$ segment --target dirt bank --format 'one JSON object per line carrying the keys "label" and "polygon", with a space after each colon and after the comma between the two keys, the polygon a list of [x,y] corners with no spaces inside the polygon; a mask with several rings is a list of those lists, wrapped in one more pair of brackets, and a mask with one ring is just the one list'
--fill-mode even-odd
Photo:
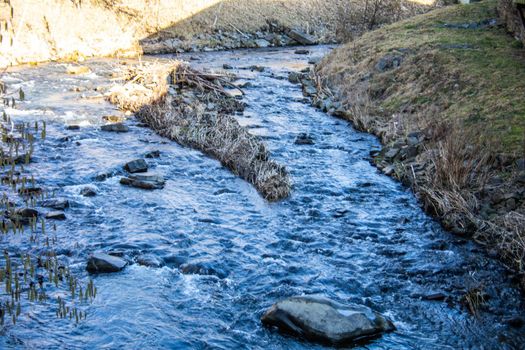
{"label": "dirt bank", "polygon": [[385,146],[382,152],[372,155],[379,168],[413,187],[426,210],[439,218],[446,228],[459,235],[470,236],[487,247],[489,253],[500,256],[504,262],[514,269],[523,283],[525,256],[525,104],[523,98],[525,91],[525,54],[520,43],[509,36],[497,18],[496,2],[491,0],[469,5],[460,5],[434,11],[369,33],[332,53],[320,63],[316,70],[317,85],[307,82],[305,92],[317,91],[314,104],[350,120],[359,128],[378,135]]}
{"label": "dirt bank", "polygon": [[417,12],[428,10],[434,1],[419,0],[393,1],[386,5],[381,2],[380,8],[365,5],[365,0],[344,1],[340,0],[328,0],[289,1],[279,0],[198,0],[189,2],[181,0],[58,0],[9,0],[0,4],[0,67],[17,64],[55,60],[75,60],[97,56],[127,56],[145,53],[224,49],[243,47],[278,46],[294,43],[294,36],[288,35],[290,29],[298,29],[312,36],[314,42],[329,42],[381,24],[394,21]]}

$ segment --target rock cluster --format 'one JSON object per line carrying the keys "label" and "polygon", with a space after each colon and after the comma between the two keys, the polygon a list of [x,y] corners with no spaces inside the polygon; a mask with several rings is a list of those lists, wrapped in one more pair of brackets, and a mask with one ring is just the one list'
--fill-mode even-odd
{"label": "rock cluster", "polygon": [[203,33],[198,35],[189,41],[173,38],[164,39],[159,37],[142,41],[141,45],[145,53],[152,54],[178,52],[176,53],[188,52],[211,51],[228,50],[240,48],[255,48],[278,47],[296,45],[314,45],[320,41],[316,37],[298,29],[291,29],[273,24],[264,30],[258,31],[254,33],[240,33],[236,31],[228,32],[218,31],[214,33]]}

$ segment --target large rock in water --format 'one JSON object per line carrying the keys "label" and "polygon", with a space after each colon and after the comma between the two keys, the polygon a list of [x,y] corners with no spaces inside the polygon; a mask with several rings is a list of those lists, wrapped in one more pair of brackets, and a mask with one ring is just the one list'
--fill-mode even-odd
{"label": "large rock in water", "polygon": [[95,253],[91,255],[88,261],[86,269],[90,273],[104,273],[117,272],[122,270],[127,264],[127,263],[124,259],[114,256],[103,253]]}
{"label": "large rock in water", "polygon": [[164,178],[162,176],[145,173],[146,174],[135,174],[128,177],[122,177],[119,182],[123,185],[144,189],[149,190],[160,189],[164,188],[165,182]]}
{"label": "large rock in water", "polygon": [[386,332],[395,330],[394,326],[390,320],[366,307],[357,305],[342,305],[327,299],[316,296],[302,296],[300,297],[292,297],[276,303],[262,316],[261,321],[268,326],[275,326],[281,331],[313,341],[337,345],[349,344],[375,338]]}
{"label": "large rock in water", "polygon": [[288,31],[288,36],[300,44],[305,45],[312,45],[316,44],[316,41],[314,37],[299,30],[295,29]]}
{"label": "large rock in water", "polygon": [[130,173],[136,173],[147,172],[148,168],[148,166],[145,160],[143,159],[137,159],[127,163],[124,165],[124,169]]}

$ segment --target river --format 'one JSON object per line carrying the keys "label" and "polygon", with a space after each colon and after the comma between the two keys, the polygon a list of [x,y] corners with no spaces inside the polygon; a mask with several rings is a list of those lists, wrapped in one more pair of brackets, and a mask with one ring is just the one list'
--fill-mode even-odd
{"label": "river", "polygon": [[[305,68],[312,57],[321,57],[330,47],[309,47],[310,55],[297,55],[292,48],[188,54],[182,57],[198,68],[219,71],[226,62],[242,80],[251,83],[244,88],[245,113],[238,116],[239,122],[266,141],[274,159],[288,167],[293,183],[292,197],[272,205],[261,198],[254,188],[205,155],[160,137],[130,118],[130,132],[120,134],[100,131],[101,115],[119,113],[93,89],[103,90],[111,84],[110,76],[120,63],[116,58],[85,62],[94,72],[79,76],[66,75],[64,63],[14,69],[5,74],[9,89],[23,88],[27,100],[5,110],[17,121],[48,120],[46,140],[37,148],[32,169],[42,183],[73,203],[66,211],[67,220],[56,223],[60,256],[83,278],[87,278],[85,266],[88,255],[96,250],[117,253],[132,261],[144,256],[161,262],[163,267],[149,267],[134,263],[121,272],[93,277],[99,293],[87,310],[88,317],[78,324],[56,318],[54,308],[34,306],[25,309],[17,325],[4,328],[0,348],[135,349],[171,348],[218,349],[316,349],[323,347],[282,335],[261,325],[260,315],[275,302],[289,296],[318,293],[338,301],[365,304],[392,318],[398,330],[368,344],[367,349],[467,349],[521,348],[525,342],[525,333],[502,322],[507,316],[523,315],[525,310],[519,291],[511,285],[503,267],[475,244],[444,231],[439,224],[423,212],[411,190],[379,172],[370,164],[369,151],[381,148],[377,138],[354,130],[351,124],[318,111],[305,102],[300,87],[287,81],[287,73]],[[153,172],[166,177],[164,190],[146,191],[119,185],[122,164],[159,149],[161,158],[147,160]],[[467,290],[481,286],[488,300],[475,317],[461,301]],[[180,264],[201,265],[201,274],[182,274]],[[300,133],[311,135],[314,145],[298,145],[293,142]],[[82,197],[80,190],[88,185],[97,191],[96,197]],[[425,300],[440,292],[447,300]],[[65,124],[80,124],[80,130],[69,130]],[[266,68],[263,72],[248,69],[255,64]],[[168,55],[143,59],[166,59]]]}

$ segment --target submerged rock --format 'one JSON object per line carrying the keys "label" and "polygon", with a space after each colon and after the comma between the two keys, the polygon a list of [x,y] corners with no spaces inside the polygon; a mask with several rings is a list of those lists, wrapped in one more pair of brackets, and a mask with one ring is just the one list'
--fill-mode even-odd
{"label": "submerged rock", "polygon": [[151,190],[156,189],[160,189],[164,188],[165,182],[164,178],[162,176],[150,174],[135,174],[128,177],[122,177],[119,182],[123,185],[144,189]]}
{"label": "submerged rock", "polygon": [[122,132],[128,132],[129,130],[128,126],[125,125],[121,123],[115,123],[111,124],[108,124],[101,126],[101,130],[104,131],[113,132],[117,132],[121,133]]}
{"label": "submerged rock", "polygon": [[305,133],[302,133],[298,135],[295,140],[295,144],[300,145],[313,145],[314,143],[314,139],[309,135]]}
{"label": "submerged rock", "polygon": [[125,170],[130,173],[138,173],[147,172],[148,168],[148,166],[145,160],[143,159],[136,159],[125,164],[124,167]]}
{"label": "submerged rock", "polygon": [[121,271],[127,264],[127,263],[124,259],[114,256],[103,253],[95,253],[91,255],[88,261],[86,269],[89,273],[108,273]]}
{"label": "submerged rock", "polygon": [[93,197],[97,194],[95,189],[91,187],[85,187],[81,189],[80,194],[81,195],[85,197]]}
{"label": "submerged rock", "polygon": [[327,299],[316,296],[303,296],[301,297],[292,297],[276,303],[262,316],[261,321],[268,326],[275,326],[281,331],[312,341],[338,345],[354,343],[380,336],[384,332],[394,331],[395,327],[390,320],[365,306],[353,305],[342,305]]}
{"label": "submerged rock", "polygon": [[151,151],[145,154],[145,158],[159,158],[160,156],[160,151],[158,150],[153,150],[155,151]]}
{"label": "submerged rock", "polygon": [[207,263],[187,263],[180,266],[181,273],[186,274],[210,275],[216,276],[222,279],[227,277],[228,273],[220,269],[214,267]]}
{"label": "submerged rock", "polygon": [[294,53],[300,55],[306,55],[310,53],[310,51],[305,49],[298,49],[297,51],[296,49]]}
{"label": "submerged rock", "polygon": [[66,199],[55,198],[57,199],[49,199],[41,201],[40,204],[43,207],[50,208],[58,210],[63,210],[69,207],[70,205],[69,201]]}
{"label": "submerged rock", "polygon": [[154,255],[150,254],[145,254],[137,257],[136,262],[140,265],[148,267],[160,268],[160,267],[164,266],[164,261],[160,258]]}

